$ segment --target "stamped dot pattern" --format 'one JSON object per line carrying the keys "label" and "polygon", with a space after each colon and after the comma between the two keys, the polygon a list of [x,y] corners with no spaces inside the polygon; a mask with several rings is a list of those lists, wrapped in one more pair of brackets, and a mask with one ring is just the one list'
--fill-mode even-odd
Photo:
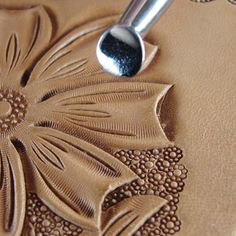
{"label": "stamped dot pattern", "polygon": [[39,236],[76,236],[82,233],[82,229],[79,227],[69,222],[58,216],[52,211],[38,198],[36,194],[32,193],[28,193],[27,208],[27,212],[26,216],[27,226],[26,232],[30,235]]}
{"label": "stamped dot pattern", "polygon": [[179,231],[180,231],[181,223],[176,214],[178,207],[180,192],[182,192],[184,187],[184,181],[187,177],[188,170],[181,164],[179,162],[183,156],[182,150],[174,146],[161,149],[157,149],[142,151],[137,150],[121,151],[115,154],[116,157],[135,172],[140,178],[120,187],[108,195],[105,199],[103,206],[104,211],[126,198],[138,195],[157,195],[167,200],[167,204],[160,209],[160,211],[155,214],[149,219],[146,222],[135,234],[135,236],[162,236],[171,235]]}
{"label": "stamped dot pattern", "polygon": [[11,90],[0,90],[0,103],[3,104],[8,104],[10,107],[10,113],[0,117],[0,134],[8,131],[14,128],[20,123],[23,121],[25,116],[27,112],[27,101],[24,95],[23,95],[18,92]]}

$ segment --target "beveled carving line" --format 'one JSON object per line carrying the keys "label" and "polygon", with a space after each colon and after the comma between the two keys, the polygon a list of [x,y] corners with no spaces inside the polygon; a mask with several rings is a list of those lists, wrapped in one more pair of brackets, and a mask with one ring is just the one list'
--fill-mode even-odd
{"label": "beveled carving line", "polygon": [[[81,68],[79,67],[86,65],[84,64],[88,63],[88,60],[86,59],[79,59],[73,62],[68,63],[70,64],[66,64],[62,67],[55,71],[52,75],[62,76],[59,74],[56,73],[63,71],[64,70],[68,73],[72,72],[75,69]],[[76,67],[72,68],[70,68],[72,69],[67,71],[64,69],[66,69],[71,66],[74,66],[72,65],[77,65]],[[82,63],[80,64],[77,63]]]}
{"label": "beveled carving line", "polygon": [[[198,3],[207,3],[212,2],[217,0],[190,0],[190,1]],[[236,0],[226,0],[230,3],[236,5]]]}
{"label": "beveled carving line", "polygon": [[[113,90],[115,91],[103,92],[96,93],[92,93],[85,95],[81,95],[73,96],[73,99],[83,97],[83,98],[86,97],[101,95],[111,95],[109,94],[116,95],[123,94],[128,93],[126,94],[141,93],[145,93],[145,90],[140,90],[134,91],[130,90],[120,91]],[[67,99],[60,100],[60,103],[71,99],[72,98],[65,98]]]}
{"label": "beveled carving line", "polygon": [[38,16],[36,16],[35,27],[34,25],[34,30],[32,38],[32,42],[27,53],[25,55],[22,61],[22,63],[25,61],[33,49],[37,41],[38,36],[40,31],[40,17]]}
{"label": "beveled carving line", "polygon": [[129,211],[123,212],[115,218],[114,217],[113,221],[109,226],[102,234],[102,236],[105,236],[112,227],[113,226],[120,220],[124,217],[128,215],[132,212],[130,209]]}

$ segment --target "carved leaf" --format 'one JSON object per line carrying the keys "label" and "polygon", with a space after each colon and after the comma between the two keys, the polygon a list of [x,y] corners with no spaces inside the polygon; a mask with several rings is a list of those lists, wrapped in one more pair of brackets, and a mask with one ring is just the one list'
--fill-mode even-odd
{"label": "carved leaf", "polygon": [[32,181],[35,185],[31,187],[31,191],[36,192],[42,200],[54,209],[61,216],[68,220],[91,230],[97,230],[99,226],[99,222],[101,217],[101,205],[107,192],[119,186],[136,178],[135,174],[127,167],[107,153],[86,142],[76,138],[54,130],[46,128],[32,128],[29,140],[22,141],[26,144],[26,151],[28,155],[32,171],[31,177]]}
{"label": "carved leaf", "polygon": [[25,213],[25,188],[24,175],[20,158],[13,145],[9,141],[4,141],[4,143],[1,143],[0,150],[0,236],[11,236],[20,235],[23,225]]}

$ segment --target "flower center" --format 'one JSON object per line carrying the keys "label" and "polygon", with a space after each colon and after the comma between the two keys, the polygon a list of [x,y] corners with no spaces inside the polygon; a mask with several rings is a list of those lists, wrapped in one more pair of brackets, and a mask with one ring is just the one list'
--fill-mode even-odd
{"label": "flower center", "polygon": [[27,102],[24,96],[18,92],[10,90],[0,90],[0,133],[5,132],[17,126],[24,118],[27,111]]}
{"label": "flower center", "polygon": [[1,101],[0,104],[0,118],[4,118],[11,114],[12,110],[12,108],[10,104],[11,103],[9,103],[5,101]]}

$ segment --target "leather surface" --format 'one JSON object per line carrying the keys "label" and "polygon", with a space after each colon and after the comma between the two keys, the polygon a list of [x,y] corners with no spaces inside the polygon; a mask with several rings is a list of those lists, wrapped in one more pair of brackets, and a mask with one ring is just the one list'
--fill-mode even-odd
{"label": "leather surface", "polygon": [[[160,51],[154,62],[146,69],[145,80],[151,82],[175,84],[171,96],[164,105],[163,116],[166,116],[168,134],[185,152],[184,164],[188,167],[189,173],[185,189],[181,196],[179,207],[179,215],[183,223],[181,231],[175,235],[180,236],[236,236],[236,159],[235,155],[236,147],[235,138],[236,125],[235,121],[236,115],[236,68],[235,64],[236,52],[236,7],[225,0],[218,0],[208,3],[195,3],[188,0],[177,0],[172,6],[148,36],[148,41],[160,45]],[[6,1],[0,0],[1,7],[18,7],[35,5],[39,3],[47,7],[50,12],[55,15],[55,24],[58,38],[64,32],[83,22],[103,16],[109,15],[120,14],[127,5],[127,0],[114,1],[110,0],[81,0],[77,1],[73,0],[50,0],[16,0]]]}

